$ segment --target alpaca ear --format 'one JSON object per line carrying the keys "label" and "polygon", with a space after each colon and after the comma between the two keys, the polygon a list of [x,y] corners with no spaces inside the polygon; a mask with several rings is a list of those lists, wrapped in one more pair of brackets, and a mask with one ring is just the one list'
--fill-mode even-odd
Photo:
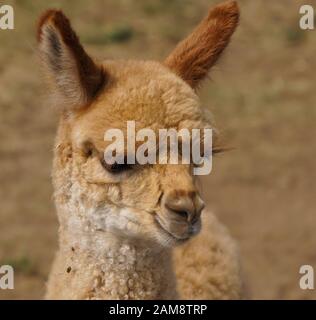
{"label": "alpaca ear", "polygon": [[41,60],[43,61],[44,68],[53,92],[57,99],[57,103],[63,105],[68,108],[77,109],[84,107],[94,98],[105,81],[105,72],[87,55],[79,41],[78,37],[72,29],[69,21],[65,15],[59,10],[49,10],[41,16],[38,27],[38,41]]}
{"label": "alpaca ear", "polygon": [[237,27],[239,19],[239,9],[236,1],[229,1],[218,5],[210,10],[208,14],[188,37],[178,44],[171,54],[167,58],[164,63],[192,87],[196,88],[202,79],[206,77],[209,70],[216,62],[228,44],[231,36]]}

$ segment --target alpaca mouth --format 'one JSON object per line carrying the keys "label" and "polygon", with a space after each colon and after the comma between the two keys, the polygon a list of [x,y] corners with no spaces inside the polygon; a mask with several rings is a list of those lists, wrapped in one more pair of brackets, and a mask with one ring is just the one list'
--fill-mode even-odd
{"label": "alpaca mouth", "polygon": [[182,236],[176,235],[169,230],[165,225],[161,218],[160,218],[158,214],[156,214],[155,217],[155,221],[160,230],[161,230],[171,238],[177,243],[181,243],[185,242],[190,239],[193,234],[189,231],[185,236]]}

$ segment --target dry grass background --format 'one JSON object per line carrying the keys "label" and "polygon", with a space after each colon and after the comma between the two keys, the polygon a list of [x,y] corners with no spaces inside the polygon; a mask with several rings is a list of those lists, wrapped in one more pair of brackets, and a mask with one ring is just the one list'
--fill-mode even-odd
{"label": "dry grass background", "polygon": [[[316,188],[315,141],[316,132],[315,83],[316,59],[316,31],[300,31],[298,25],[300,4],[316,4],[310,0],[239,0],[242,16],[240,26],[228,51],[211,75],[211,81],[206,83],[201,91],[203,103],[213,111],[218,126],[234,150],[216,158],[213,171],[204,181],[204,193],[210,206],[227,226],[240,244],[245,280],[249,297],[267,299],[316,298],[316,291],[301,291],[298,285],[300,264],[310,264],[316,268],[315,199]],[[34,299],[43,297],[44,287],[57,243],[57,222],[52,201],[52,189],[50,179],[53,140],[56,127],[56,114],[45,104],[45,91],[36,54],[35,23],[40,13],[48,7],[62,8],[72,21],[88,51],[100,58],[162,59],[181,38],[186,35],[205,13],[208,7],[219,1],[205,0],[126,0],[56,1],[21,0],[4,2],[15,7],[15,31],[0,31],[0,264],[10,263],[16,270],[15,291],[0,291],[0,298]]]}

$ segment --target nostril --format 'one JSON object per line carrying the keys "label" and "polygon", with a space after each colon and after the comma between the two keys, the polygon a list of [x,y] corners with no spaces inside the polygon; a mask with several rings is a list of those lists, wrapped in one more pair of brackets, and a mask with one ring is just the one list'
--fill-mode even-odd
{"label": "nostril", "polygon": [[198,195],[194,194],[194,197],[186,196],[171,196],[169,195],[165,197],[163,203],[168,212],[175,218],[180,218],[186,221],[191,224],[193,224],[199,220],[201,212],[204,207],[204,203]]}

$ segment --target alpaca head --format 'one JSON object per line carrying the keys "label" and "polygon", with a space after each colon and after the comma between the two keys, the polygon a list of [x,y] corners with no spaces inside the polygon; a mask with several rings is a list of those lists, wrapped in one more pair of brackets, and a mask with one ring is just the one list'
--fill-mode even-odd
{"label": "alpaca head", "polygon": [[[100,233],[109,231],[124,238],[146,239],[153,243],[165,246],[183,242],[199,231],[201,223],[200,216],[204,205],[196,185],[196,179],[192,172],[192,164],[154,164],[150,165],[130,164],[109,164],[104,161],[103,152],[110,143],[103,138],[108,129],[119,129],[126,133],[127,121],[135,121],[136,131],[143,128],[149,128],[156,132],[160,129],[202,129],[211,126],[204,114],[195,90],[226,46],[238,23],[238,8],[233,0],[213,8],[208,15],[192,33],[174,49],[164,62],[142,61],[118,61],[106,60],[101,63],[94,62],[84,50],[66,18],[61,11],[49,10],[41,18],[38,31],[38,39],[41,58],[55,99],[55,104],[59,107],[61,119],[56,144],[54,175],[55,193],[57,205],[74,212],[80,210],[75,219],[82,219],[91,231]],[[61,223],[70,229],[72,225],[68,220],[74,217],[66,214],[60,217]],[[120,151],[126,157],[126,142]]]}

